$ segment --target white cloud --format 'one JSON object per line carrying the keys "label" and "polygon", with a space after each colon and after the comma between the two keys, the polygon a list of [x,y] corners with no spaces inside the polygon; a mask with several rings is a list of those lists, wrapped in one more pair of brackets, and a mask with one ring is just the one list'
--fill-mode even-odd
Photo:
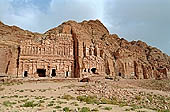
{"label": "white cloud", "polygon": [[135,40],[139,39],[144,41],[150,44],[150,45],[157,46],[166,52],[170,53],[168,50],[168,46],[170,39],[170,31],[169,33],[170,25],[170,14],[169,16],[170,8],[170,0],[112,0],[0,0],[0,20],[10,25],[16,25],[24,29],[33,31],[34,32],[44,32],[53,27],[57,26],[63,22],[69,20],[73,20],[80,21],[92,19],[100,19],[107,27],[111,33],[116,33],[121,36],[125,37],[128,40]]}
{"label": "white cloud", "polygon": [[[12,25],[14,24],[22,28],[33,31],[39,32],[43,32],[52,27],[55,27],[65,21],[70,20],[80,21],[92,19],[98,19],[103,20],[103,11],[104,13],[103,5],[104,1],[102,0],[92,0],[94,1],[88,0],[72,0],[71,4],[69,0],[64,0],[60,1],[56,0],[47,1],[51,3],[47,6],[45,11],[44,12],[43,7],[37,6],[33,0],[0,0],[2,6],[0,8],[0,19],[7,24]],[[41,5],[41,2],[40,4],[37,5]]]}
{"label": "white cloud", "polygon": [[[50,12],[57,16],[57,15],[61,17],[64,20],[73,19],[79,21],[81,21],[85,19],[91,19],[102,18],[102,13],[103,15],[102,10],[103,8],[102,4],[102,0],[95,1],[87,0],[72,0],[70,4],[70,0],[64,0],[61,2],[55,1],[57,0],[52,0],[50,7]],[[58,19],[60,19],[59,17]]]}
{"label": "white cloud", "polygon": [[105,18],[104,16],[105,21],[107,21],[110,26],[108,27],[111,33],[116,33],[130,41],[133,40],[142,40],[146,42],[150,45],[155,46],[159,48],[165,52],[170,54],[170,52],[168,49],[168,41],[170,41],[170,32],[168,31],[170,28],[170,14],[169,16],[170,8],[170,0],[115,0],[111,1],[111,0],[106,2],[105,13]]}
{"label": "white cloud", "polygon": [[[36,16],[38,12],[39,14],[39,10],[34,6],[30,4],[30,7],[29,5],[24,7],[25,8],[21,7],[14,7],[12,4],[13,1],[14,2],[14,0],[12,1],[11,0],[9,1],[0,1],[3,3],[0,3],[1,4],[3,4],[0,7],[1,7],[0,12],[2,11],[3,13],[0,14],[0,19],[7,24],[12,25],[16,25],[22,28],[32,30],[36,30],[31,26],[36,26]],[[3,6],[4,5],[6,6]]]}

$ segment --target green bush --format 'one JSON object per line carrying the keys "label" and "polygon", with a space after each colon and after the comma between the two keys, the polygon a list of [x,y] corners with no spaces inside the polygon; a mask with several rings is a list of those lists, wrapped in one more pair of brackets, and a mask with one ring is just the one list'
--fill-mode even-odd
{"label": "green bush", "polygon": [[96,96],[77,96],[77,100],[82,102],[86,102],[88,104],[100,104],[100,102],[97,98]]}
{"label": "green bush", "polygon": [[20,90],[19,92],[24,92],[24,90]]}
{"label": "green bush", "polygon": [[104,110],[110,110],[108,111],[112,110],[112,107],[104,107]]}
{"label": "green bush", "polygon": [[3,103],[4,106],[9,107],[13,105],[11,104],[17,104],[15,102],[5,101]]}
{"label": "green bush", "polygon": [[54,101],[50,101],[48,105],[46,106],[53,106],[54,105]]}
{"label": "green bush", "polygon": [[56,102],[56,103],[61,104],[66,104],[68,102],[64,102],[59,100],[57,101]]}
{"label": "green bush", "polygon": [[46,106],[53,106],[55,104],[52,103],[50,103]]}
{"label": "green bush", "polygon": [[147,98],[151,103],[153,100],[152,96],[147,96]]}
{"label": "green bush", "polygon": [[139,100],[143,99],[139,96],[137,95],[136,94],[135,99],[139,101]]}
{"label": "green bush", "polygon": [[72,102],[71,105],[78,106],[77,102]]}
{"label": "green bush", "polygon": [[64,95],[60,98],[64,99],[69,100],[67,101],[74,99],[76,99],[70,95]]}
{"label": "green bush", "polygon": [[70,111],[69,107],[64,107],[63,110],[65,112],[70,112]]}
{"label": "green bush", "polygon": [[115,104],[116,105],[117,104],[117,100],[114,99],[114,100],[106,98],[101,98],[100,101],[101,104]]}
{"label": "green bush", "polygon": [[57,106],[54,108],[58,109],[62,107],[61,106]]}
{"label": "green bush", "polygon": [[164,109],[166,110],[158,110],[158,112],[170,112],[170,110],[168,109]]}
{"label": "green bush", "polygon": [[22,106],[23,107],[34,107],[38,105],[33,103],[35,102],[34,101],[29,101],[25,102]]}
{"label": "green bush", "polygon": [[39,103],[45,103],[45,101],[43,100],[39,100]]}
{"label": "green bush", "polygon": [[79,112],[90,112],[90,108],[88,107],[82,107]]}
{"label": "green bush", "polygon": [[116,99],[112,99],[104,98],[99,99],[95,96],[87,96],[83,95],[85,96],[77,96],[77,100],[82,102],[86,102],[88,104],[114,104],[114,105],[118,104],[117,100]]}
{"label": "green bush", "polygon": [[128,104],[126,102],[120,101],[118,103],[120,107],[127,106]]}

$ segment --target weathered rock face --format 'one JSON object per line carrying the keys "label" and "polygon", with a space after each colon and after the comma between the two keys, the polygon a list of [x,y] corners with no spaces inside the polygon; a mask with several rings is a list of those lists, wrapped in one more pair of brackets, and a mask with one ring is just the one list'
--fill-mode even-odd
{"label": "weathered rock face", "polygon": [[27,31],[21,29],[15,26],[10,26],[4,25],[1,21],[0,23],[0,60],[1,58],[0,65],[0,73],[3,74],[9,74],[7,75],[16,77],[17,75],[17,70],[18,56],[19,56],[18,51],[19,45],[20,47],[21,40],[31,39],[35,38],[42,35],[41,34],[35,33],[34,33]]}
{"label": "weathered rock face", "polygon": [[54,37],[59,34],[70,34],[73,41],[73,58],[74,62],[73,66],[74,70],[73,71],[74,77],[80,77],[89,76],[94,74],[116,76],[121,76],[125,78],[133,78],[133,77],[141,79],[146,78],[144,79],[153,78],[166,78],[168,69],[170,71],[170,60],[169,56],[163,53],[158,49],[152,47],[141,41],[135,41],[129,42],[123,38],[121,39],[115,34],[110,34],[106,27],[98,20],[92,20],[88,21],[84,21],[80,23],[74,22],[76,21],[71,21],[65,22],[57,27],[52,29],[48,31],[43,34],[33,33],[26,31],[14,26],[11,27],[0,23],[0,40],[1,50],[0,55],[1,53],[0,59],[5,59],[0,62],[4,64],[0,66],[0,72],[9,74],[14,75],[18,74],[17,69],[18,64],[19,60],[18,60],[20,55],[18,49],[22,40],[30,40],[35,39],[40,37],[44,38],[48,37],[52,39],[56,39]]}
{"label": "weathered rock face", "polygon": [[0,54],[1,54],[0,58],[1,62],[0,67],[0,73],[7,73],[8,72],[8,68],[10,63],[10,60],[12,56],[10,49],[7,48],[9,47],[4,46],[0,46]]}
{"label": "weathered rock face", "polygon": [[[102,42],[98,41],[101,38],[97,38],[101,35],[109,35],[109,34],[106,28],[103,31],[103,24],[98,20],[96,21],[88,21],[90,22],[85,21],[81,23],[78,23],[74,21],[69,21],[65,23],[64,23],[58,27],[50,30],[45,33],[46,34],[54,34],[54,35],[58,33],[68,33],[72,34],[74,42],[74,60],[75,58],[74,65],[74,72],[76,77],[82,77],[88,75],[93,74],[93,69],[98,69],[95,71],[101,74],[105,74],[105,61],[108,61],[103,57],[105,57],[105,53],[103,52],[104,48],[104,47],[102,44]],[[71,30],[70,28],[71,26]]]}
{"label": "weathered rock face", "polygon": [[170,64],[168,60],[168,55],[167,55],[163,53],[158,49],[153,47],[148,47],[147,57],[149,62],[151,63],[151,65],[156,67],[159,68],[167,67],[169,69],[170,68]]}

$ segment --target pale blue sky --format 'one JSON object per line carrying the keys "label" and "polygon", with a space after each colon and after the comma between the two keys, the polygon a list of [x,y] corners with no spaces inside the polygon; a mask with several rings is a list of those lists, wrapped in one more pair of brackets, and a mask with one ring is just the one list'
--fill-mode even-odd
{"label": "pale blue sky", "polygon": [[75,20],[80,22],[84,20],[95,19],[100,19],[108,29],[109,29],[110,33],[115,33],[124,38],[130,41],[133,40],[141,40],[146,42],[150,45],[157,47],[165,52],[170,55],[170,0],[0,0],[0,20],[6,24],[11,25],[16,25],[24,29],[29,30],[35,32],[39,32],[43,33],[49,29],[57,26],[63,22],[69,20]]}

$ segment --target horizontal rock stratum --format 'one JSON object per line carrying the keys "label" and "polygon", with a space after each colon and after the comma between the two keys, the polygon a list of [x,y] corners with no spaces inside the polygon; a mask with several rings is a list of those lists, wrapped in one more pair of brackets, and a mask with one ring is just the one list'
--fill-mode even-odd
{"label": "horizontal rock stratum", "polygon": [[167,54],[163,53],[158,49],[154,47],[148,46],[145,42],[139,41],[135,41],[129,42],[123,38],[119,38],[117,34],[110,34],[106,27],[98,20],[92,20],[88,21],[85,21],[78,23],[74,21],[68,21],[63,23],[57,27],[49,30],[43,34],[35,33],[21,29],[15,26],[9,26],[4,24],[0,21],[0,73],[12,77],[55,77],[64,78],[68,77],[73,78],[78,78],[94,76],[112,76],[114,77],[119,76],[125,78],[129,78],[146,79],[153,78],[158,79],[163,78],[167,78],[167,73],[170,69],[170,58]]}

